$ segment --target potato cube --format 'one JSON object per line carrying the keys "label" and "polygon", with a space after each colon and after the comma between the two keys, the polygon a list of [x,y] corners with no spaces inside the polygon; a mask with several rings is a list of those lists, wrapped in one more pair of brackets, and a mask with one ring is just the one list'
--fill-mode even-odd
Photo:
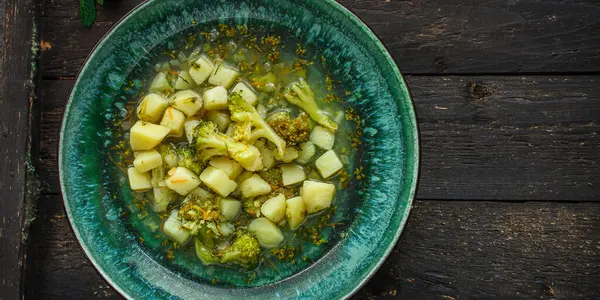
{"label": "potato cube", "polygon": [[311,214],[317,212],[330,206],[334,196],[335,190],[335,186],[332,184],[326,183],[307,180],[308,181],[304,181],[303,187],[301,192],[301,196],[303,200],[306,207],[307,213]]}
{"label": "potato cube", "polygon": [[306,177],[304,170],[302,167],[296,164],[283,164],[280,166],[282,173],[282,178],[284,186],[287,186],[295,184],[303,181],[307,178]]}
{"label": "potato cube", "polygon": [[203,55],[194,62],[190,68],[188,72],[190,76],[194,81],[198,85],[202,84],[212,73],[214,69],[214,64],[207,56]]}
{"label": "potato cube", "polygon": [[[224,111],[210,110],[206,115],[206,120],[210,121],[216,124],[220,132],[225,132],[230,124],[231,124],[231,121],[229,112]],[[206,100],[206,96],[204,99]]]}
{"label": "potato cube", "polygon": [[146,172],[139,172],[135,167],[132,167],[128,168],[128,173],[129,183],[132,190],[137,190],[135,191],[143,190],[147,190],[152,188],[150,173]]}
{"label": "potato cube", "polygon": [[261,213],[267,218],[273,222],[276,223],[280,222],[285,216],[286,210],[286,200],[284,194],[280,194],[267,200],[266,202],[262,204],[261,209]]}
{"label": "potato cube", "polygon": [[164,212],[167,208],[168,204],[176,199],[175,193],[170,189],[166,187],[155,187],[153,190],[153,200],[151,204],[153,212]]}
{"label": "potato cube", "polygon": [[174,90],[172,86],[171,86],[167,77],[165,73],[161,72],[156,75],[151,84],[149,88],[150,92],[158,93],[164,95],[166,95],[173,92]]}
{"label": "potato cube", "polygon": [[133,164],[139,172],[146,172],[151,170],[162,165],[162,157],[157,151],[153,149],[153,150],[142,151],[138,152],[134,159]]}
{"label": "potato cube", "polygon": [[240,186],[240,190],[244,198],[249,198],[267,194],[271,192],[271,188],[269,184],[263,179],[258,175],[254,174],[253,176],[245,180]]}
{"label": "potato cube", "polygon": [[172,107],[167,108],[163,117],[159,124],[170,128],[170,132],[169,135],[176,137],[181,137],[183,133],[184,129],[184,123],[186,118],[185,114],[178,110]]}
{"label": "potato cube", "polygon": [[255,234],[261,246],[265,248],[273,248],[279,245],[284,241],[284,237],[279,228],[267,218],[262,217],[254,220],[248,225],[248,230]]}
{"label": "potato cube", "polygon": [[221,170],[213,166],[209,166],[204,170],[200,176],[200,178],[204,184],[205,184],[211,189],[222,197],[226,197],[236,189],[237,183],[229,178],[227,174]]}
{"label": "potato cube", "polygon": [[217,225],[218,231],[224,236],[229,236],[235,232],[235,225],[230,222],[219,222],[219,225]]}
{"label": "potato cube", "polygon": [[171,170],[170,169],[178,166],[178,156],[173,146],[166,144],[161,144],[158,149],[162,156],[165,164],[167,168],[167,170]]}
{"label": "potato cube", "polygon": [[284,162],[290,162],[297,158],[299,155],[299,153],[297,149],[293,147],[286,147],[285,150],[283,157],[277,157],[276,155],[276,159],[277,159]]}
{"label": "potato cube", "polygon": [[306,216],[306,208],[302,197],[296,197],[286,200],[287,206],[286,211],[286,215],[291,229],[294,230],[300,226],[304,220]]}
{"label": "potato cube", "polygon": [[161,95],[154,93],[150,93],[144,97],[137,107],[136,111],[137,115],[140,120],[148,122],[155,123],[159,122],[165,110],[169,105],[169,103],[167,99]]}
{"label": "potato cube", "polygon": [[184,196],[196,188],[200,184],[200,180],[193,172],[186,168],[182,167],[172,168],[168,173],[169,177],[165,179],[165,184],[171,189],[175,191],[179,194]]}
{"label": "potato cube", "polygon": [[239,75],[239,73],[234,67],[224,63],[220,61],[216,66],[213,72],[207,81],[212,85],[221,86],[227,89],[233,84]]}
{"label": "potato cube", "polygon": [[194,81],[190,76],[188,71],[183,70],[179,72],[178,76],[175,78],[174,83],[174,88],[177,90],[181,90],[190,89],[194,87]]}
{"label": "potato cube", "polygon": [[328,150],[332,149],[335,141],[335,133],[330,130],[324,127],[320,126],[315,126],[311,133],[309,138],[312,143],[325,150]]}
{"label": "potato cube", "polygon": [[170,97],[169,102],[170,105],[186,114],[188,116],[194,116],[201,109],[203,105],[203,101],[201,95],[192,90],[184,90],[176,93]]}
{"label": "potato cube", "polygon": [[233,93],[237,93],[249,104],[254,106],[257,102],[258,98],[255,92],[246,83],[242,82],[238,82],[234,87],[231,92]]}
{"label": "potato cube", "polygon": [[229,198],[219,198],[218,203],[221,213],[225,220],[229,221],[233,220],[237,217],[241,210],[242,205],[241,201],[235,199]]}
{"label": "potato cube", "polygon": [[309,162],[315,154],[316,153],[316,149],[315,145],[311,142],[306,142],[299,145],[299,155],[296,159],[296,163],[297,162],[301,164],[305,164]]}
{"label": "potato cube", "polygon": [[236,161],[229,158],[229,157],[222,156],[218,157],[212,159],[208,164],[217,168],[226,173],[231,180],[235,180],[244,170],[242,166]]}
{"label": "potato cube", "polygon": [[249,171],[243,171],[243,173],[239,176],[236,179],[237,184],[240,185],[247,179],[253,176],[255,174]]}
{"label": "potato cube", "polygon": [[134,125],[130,130],[130,141],[131,147],[133,151],[150,150],[157,146],[169,133],[171,129],[165,126],[157,125],[143,121],[137,121]]}
{"label": "potato cube", "polygon": [[204,100],[204,106],[206,110],[224,110],[228,109],[228,96],[227,91],[224,87],[220,86],[215,87],[210,89],[205,90],[203,94]]}
{"label": "potato cube", "polygon": [[334,174],[343,168],[343,165],[336,154],[332,149],[326,152],[315,161],[315,166],[319,171],[322,177],[326,179]]}
{"label": "potato cube", "polygon": [[184,129],[185,133],[187,139],[190,144],[193,142],[194,138],[195,128],[201,123],[199,119],[195,118],[190,118],[185,121],[184,125]]}
{"label": "potato cube", "polygon": [[173,210],[163,225],[163,231],[166,236],[171,240],[180,244],[181,245],[185,244],[189,239],[191,235],[188,231],[184,229],[178,217],[178,210]]}

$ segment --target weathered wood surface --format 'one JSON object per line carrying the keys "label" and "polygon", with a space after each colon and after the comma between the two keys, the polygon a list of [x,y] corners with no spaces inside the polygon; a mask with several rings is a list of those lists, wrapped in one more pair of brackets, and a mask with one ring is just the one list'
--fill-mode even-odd
{"label": "weathered wood surface", "polygon": [[[416,104],[421,136],[422,156],[421,178],[418,189],[418,199],[527,200],[556,200],[567,201],[600,200],[600,91],[600,76],[494,76],[490,77],[470,76],[412,76],[407,78]],[[41,147],[42,178],[46,181],[49,193],[58,193],[57,152],[58,135],[63,108],[72,82],[67,80],[43,80],[42,87],[43,117]]]}
{"label": "weathered wood surface", "polygon": [[29,95],[32,89],[30,67],[33,62],[31,47],[35,42],[33,17],[35,4],[34,0],[7,0],[0,2],[2,8],[0,12],[3,16],[2,56],[1,69],[3,70],[0,85],[0,267],[0,299],[18,299],[22,293],[25,257],[26,222],[32,217],[28,214],[32,196],[35,191],[27,188],[28,182],[32,180],[30,171],[31,166],[30,155],[34,146],[32,140],[33,136],[32,132],[37,130],[34,99]]}
{"label": "weathered wood surface", "polygon": [[[382,296],[404,299],[465,299],[493,297],[539,299],[598,299],[600,295],[600,236],[600,203],[518,202],[448,201],[423,201],[417,200],[401,239],[386,262],[369,283],[356,295],[355,299],[367,299]],[[43,197],[38,230],[33,259],[38,265],[34,270],[37,288],[28,298],[43,299],[110,299],[119,297],[95,271],[81,250],[70,229],[59,195]]]}
{"label": "weathered wood surface", "polygon": [[[595,0],[574,1],[570,0],[547,1],[543,0],[477,0],[473,1],[453,0],[420,0],[408,1],[386,0],[344,0],[340,2],[364,20],[382,40],[406,74],[423,73],[541,73],[556,72],[563,73],[600,72],[600,21],[600,3]],[[44,56],[42,66],[44,76],[51,77],[75,76],[81,65],[96,43],[120,18],[142,1],[138,0],[126,0],[118,1],[98,10],[97,20],[91,29],[83,28],[80,24],[77,8],[78,0],[44,0],[42,38],[50,48]]]}

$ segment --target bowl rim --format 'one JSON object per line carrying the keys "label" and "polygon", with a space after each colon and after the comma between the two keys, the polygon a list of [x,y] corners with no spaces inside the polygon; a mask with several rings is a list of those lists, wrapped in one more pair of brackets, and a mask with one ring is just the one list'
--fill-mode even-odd
{"label": "bowl rim", "polygon": [[[412,145],[405,147],[411,150],[413,163],[405,166],[413,173],[409,179],[410,185],[405,213],[394,233],[394,237],[383,252],[383,254],[371,268],[366,272],[366,276],[354,287],[344,295],[340,295],[339,299],[348,299],[361,289],[374,275],[386,260],[397,243],[404,229],[412,208],[420,175],[420,163],[421,149],[420,132],[413,97],[407,82],[398,65],[383,42],[367,24],[358,16],[340,3],[335,0],[303,0],[307,1],[321,1],[344,14],[370,38],[378,42],[376,46],[388,62],[397,79],[402,82],[408,96],[404,101],[396,99],[396,103],[402,101],[409,110],[405,112],[413,132],[413,137]],[[74,234],[79,245],[97,273],[114,289],[122,296],[128,299],[134,298],[106,274],[95,258],[91,256],[88,247],[81,242],[81,235],[72,217],[72,213],[67,202],[67,198],[62,191],[66,191],[63,167],[63,151],[64,135],[66,127],[65,117],[69,114],[71,108],[73,92],[81,80],[80,76],[97,53],[98,49],[103,45],[126,20],[146,6],[157,0],[148,0],[138,4],[116,21],[95,45],[85,59],[78,71],[73,84],[70,89],[62,119],[59,137],[58,152],[59,186],[69,226]],[[401,191],[395,198],[401,198]]]}

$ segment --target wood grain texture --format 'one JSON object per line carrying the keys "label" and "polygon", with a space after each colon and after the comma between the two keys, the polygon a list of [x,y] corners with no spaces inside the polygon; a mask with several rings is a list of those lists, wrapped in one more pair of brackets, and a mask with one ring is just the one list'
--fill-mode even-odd
{"label": "wood grain texture", "polygon": [[[418,201],[415,204],[403,235],[384,265],[357,295],[356,299],[390,298],[407,299],[472,299],[500,297],[530,299],[594,299],[600,297],[600,237],[596,234],[600,229],[600,203],[500,202],[465,201]],[[118,299],[117,295],[93,269],[74,238],[63,209],[60,195],[43,197],[44,208],[40,211],[39,237],[33,261],[39,266],[35,270],[37,290],[29,298],[52,299]]]}
{"label": "wood grain texture", "polygon": [[[417,196],[421,199],[523,200],[560,200],[567,201],[600,200],[600,116],[600,76],[538,76],[526,77],[516,76],[488,77],[448,76],[444,77],[412,76],[408,80],[416,106],[420,129],[421,145],[421,175]],[[64,80],[42,81],[43,111],[41,149],[41,172],[50,193],[58,193],[57,155],[58,135],[64,105],[72,82]]]}
{"label": "wood grain texture", "polygon": [[[600,72],[600,21],[600,3],[594,0],[559,0],[550,2],[543,0],[477,0],[473,1],[453,0],[416,0],[412,1],[358,0],[341,0],[340,2],[362,19],[376,32],[406,74],[425,73],[495,73]],[[42,39],[53,47],[44,53],[42,67],[44,76],[53,77],[75,76],[87,56],[99,40],[120,18],[142,1],[138,0],[124,0],[110,3],[98,9],[96,23],[89,29],[82,27],[76,8],[79,0],[44,0],[43,30]]]}
{"label": "wood grain texture", "polygon": [[20,298],[22,291],[22,280],[25,261],[24,232],[25,225],[26,199],[28,192],[27,182],[29,174],[27,160],[32,147],[32,126],[34,99],[30,96],[31,86],[30,81],[31,77],[30,70],[33,61],[31,52],[34,28],[32,17],[34,13],[35,1],[31,0],[8,0],[2,2],[4,6],[4,15],[2,65],[3,72],[0,85],[0,218],[0,299],[15,299]]}

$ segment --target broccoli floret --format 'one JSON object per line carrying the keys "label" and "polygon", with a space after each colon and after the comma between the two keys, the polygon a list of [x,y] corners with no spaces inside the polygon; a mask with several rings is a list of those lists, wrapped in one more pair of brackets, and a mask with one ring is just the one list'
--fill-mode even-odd
{"label": "broccoli floret", "polygon": [[213,230],[215,234],[219,234],[214,222],[218,222],[221,218],[221,214],[218,206],[212,200],[203,200],[188,198],[188,200],[183,202],[178,212],[179,217],[183,228],[190,232],[192,235],[196,235],[201,231],[207,228]]}
{"label": "broccoli floret", "polygon": [[179,147],[177,150],[178,158],[178,164],[180,167],[184,167],[192,171],[197,174],[201,173],[205,166],[206,165],[198,160],[195,149],[188,145]]}
{"label": "broccoli floret", "polygon": [[229,109],[231,113],[231,119],[236,122],[242,124],[236,124],[236,136],[245,135],[242,139],[248,142],[253,142],[260,138],[265,138],[271,142],[277,147],[279,156],[283,157],[285,150],[286,142],[280,137],[277,134],[258,113],[255,107],[249,104],[237,93],[231,93],[229,97]]}
{"label": "broccoli floret", "polygon": [[294,146],[300,143],[308,141],[311,129],[308,115],[304,112],[294,119],[293,119],[288,111],[283,111],[274,114],[267,118],[267,122],[276,133],[285,140],[288,146]]}
{"label": "broccoli floret", "polygon": [[211,264],[220,263],[220,258],[214,254],[212,250],[215,246],[215,241],[216,237],[215,233],[205,226],[203,226],[198,232],[198,234],[195,239],[195,247],[196,253],[199,258],[203,264],[207,265]]}
{"label": "broccoli floret", "polygon": [[247,230],[239,229],[236,233],[232,243],[225,249],[219,252],[218,255],[221,256],[221,263],[232,263],[237,264],[246,269],[250,270],[258,266],[261,252],[260,244],[255,236]]}
{"label": "broccoli floret", "polygon": [[202,159],[204,161],[208,161],[211,157],[221,155],[228,155],[233,159],[240,163],[247,171],[256,171],[263,168],[262,162],[262,158],[259,151],[256,147],[239,142],[228,136],[218,131],[217,125],[211,122],[202,122],[196,127],[195,136],[196,151]]}
{"label": "broccoli floret", "polygon": [[333,131],[337,131],[338,124],[331,120],[316,104],[314,94],[308,84],[304,79],[301,78],[286,88],[284,95],[287,101],[301,108],[315,121],[321,125]]}

